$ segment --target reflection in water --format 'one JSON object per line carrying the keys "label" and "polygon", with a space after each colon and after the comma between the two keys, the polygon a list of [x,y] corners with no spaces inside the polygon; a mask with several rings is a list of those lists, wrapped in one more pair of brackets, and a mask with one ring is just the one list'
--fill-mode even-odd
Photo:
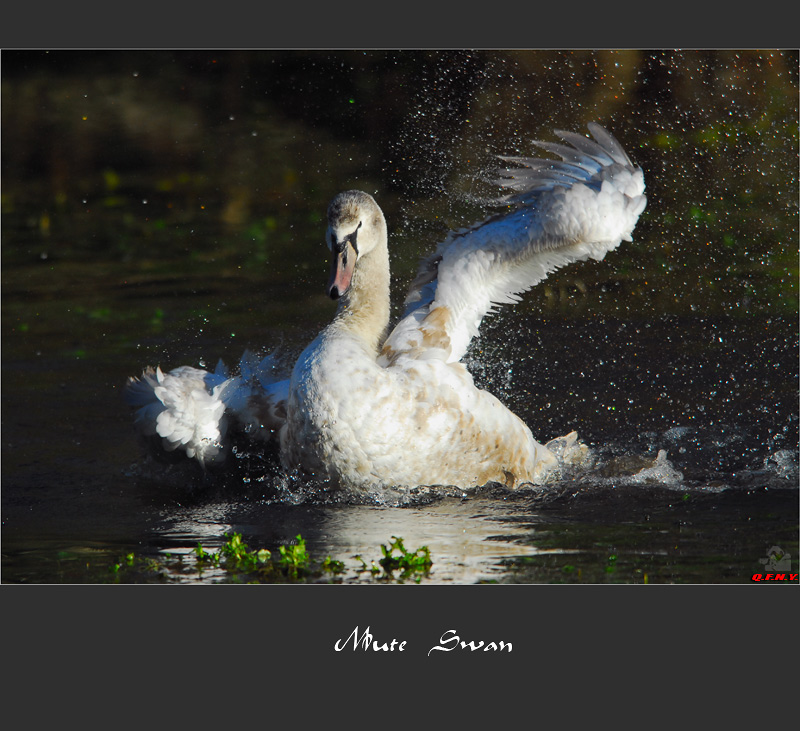
{"label": "reflection in water", "polygon": [[[686,481],[661,450],[649,459],[629,452],[598,460],[597,464],[558,483],[512,491],[498,487],[466,492],[450,489],[418,490],[414,497],[386,492],[369,496],[338,493],[321,497],[313,484],[294,485],[291,504],[281,497],[259,498],[252,494],[207,502],[201,495],[193,506],[174,506],[162,512],[157,542],[164,554],[190,554],[199,540],[206,550],[218,550],[227,534],[238,531],[251,547],[274,550],[302,535],[312,556],[318,561],[328,556],[344,563],[346,571],[336,579],[345,583],[370,580],[364,566],[381,559],[380,547],[399,535],[410,550],[427,545],[434,563],[423,583],[473,583],[483,581],[561,581],[567,579],[594,581],[681,580],[682,575],[703,581],[747,580],[747,562],[759,552],[762,539],[793,545],[796,528],[791,519],[774,522],[764,530],[753,517],[780,514],[796,502],[797,461],[790,468],[785,451],[765,461],[764,469],[741,471],[726,483]],[[223,570],[207,568],[201,576],[175,576],[175,580],[213,582],[230,580]],[[711,557],[719,552],[718,541],[726,542],[726,574],[720,574]],[[737,547],[730,544],[731,525],[736,525]]]}
{"label": "reflection in water", "polygon": [[499,577],[501,570],[499,563],[501,558],[530,554],[533,549],[514,542],[514,538],[525,536],[527,531],[521,527],[499,523],[491,514],[491,505],[449,499],[422,509],[372,508],[364,506],[337,510],[331,513],[318,539],[321,551],[330,551],[332,555],[343,556],[352,551],[368,560],[371,556],[377,560],[376,547],[387,544],[391,536],[401,536],[408,548],[427,545],[434,560],[429,580],[438,583],[467,583]]}
{"label": "reflection in water", "polygon": [[166,526],[159,531],[166,552],[189,553],[200,541],[207,550],[218,548],[227,532],[239,531],[252,546],[268,546],[272,551],[279,545],[293,542],[297,531],[302,533],[311,554],[321,559],[328,556],[344,562],[347,569],[344,581],[357,579],[356,569],[362,565],[355,557],[360,555],[368,565],[381,558],[381,544],[388,545],[393,536],[401,537],[409,551],[427,545],[433,558],[433,566],[424,583],[469,583],[501,577],[501,559],[533,554],[536,550],[515,540],[528,536],[529,530],[523,526],[501,522],[503,513],[487,501],[448,498],[420,508],[396,508],[364,505],[301,507],[288,508],[268,503],[258,503],[245,509],[234,505],[208,505],[173,511],[165,518]]}
{"label": "reflection in water", "polygon": [[158,527],[158,533],[171,544],[177,544],[169,549],[171,550],[185,544],[191,549],[199,542],[211,546],[218,546],[222,537],[233,530],[233,526],[227,522],[229,518],[229,511],[225,505],[209,504],[191,508],[174,507],[164,511],[158,516],[163,523],[163,527]]}

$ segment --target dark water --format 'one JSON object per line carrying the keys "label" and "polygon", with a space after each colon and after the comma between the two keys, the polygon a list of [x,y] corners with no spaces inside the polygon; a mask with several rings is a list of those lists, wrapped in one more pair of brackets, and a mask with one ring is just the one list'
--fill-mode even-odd
{"label": "dark water", "polygon": [[[313,558],[343,561],[343,572],[316,574],[310,580],[370,583],[385,580],[365,569],[395,535],[410,549],[428,545],[433,563],[420,582],[740,583],[763,569],[774,546],[789,554],[796,573],[798,552],[797,109],[796,54],[529,54],[226,54],[116,54],[60,60],[28,53],[3,58],[2,433],[2,582],[224,582],[243,578],[193,560],[197,543],[214,552],[235,531],[253,548],[277,551],[302,535]],[[594,452],[595,464],[545,488],[428,491],[358,500],[325,494],[280,475],[258,454],[244,454],[224,479],[205,485],[179,466],[155,467],[145,460],[120,394],[126,378],[148,365],[235,363],[244,349],[298,351],[328,321],[335,307],[323,296],[326,268],[322,235],[325,203],[339,189],[358,186],[376,194],[389,220],[397,302],[417,262],[447,229],[480,214],[481,173],[493,151],[525,148],[525,139],[550,136],[551,127],[579,128],[594,118],[611,127],[645,171],[650,201],[634,238],[604,260],[563,271],[489,322],[469,356],[475,378],[517,411],[542,441],[576,430]],[[134,565],[116,568],[132,552]]]}

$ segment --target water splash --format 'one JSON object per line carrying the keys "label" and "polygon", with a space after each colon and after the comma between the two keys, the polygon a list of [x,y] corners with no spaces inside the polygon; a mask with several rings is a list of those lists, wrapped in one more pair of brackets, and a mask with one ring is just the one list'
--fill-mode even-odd
{"label": "water splash", "polygon": [[777,477],[789,481],[793,481],[796,485],[798,478],[798,457],[797,453],[789,450],[780,450],[764,459],[764,468],[769,471],[772,471]]}
{"label": "water splash", "polygon": [[681,484],[683,481],[683,474],[674,468],[674,467],[667,458],[667,452],[664,450],[659,450],[658,454],[652,466],[644,468],[627,479],[628,483],[639,484],[653,484],[670,485]]}

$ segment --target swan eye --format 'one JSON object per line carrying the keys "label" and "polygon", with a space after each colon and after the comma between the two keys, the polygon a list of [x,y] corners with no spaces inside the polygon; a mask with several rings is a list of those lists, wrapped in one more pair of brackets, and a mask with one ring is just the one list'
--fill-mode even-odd
{"label": "swan eye", "polygon": [[333,252],[340,254],[346,249],[346,244],[349,242],[358,256],[359,250],[357,242],[357,235],[362,223],[360,222],[353,232],[345,236],[341,241],[337,241],[335,234],[331,231],[330,240],[330,247]]}

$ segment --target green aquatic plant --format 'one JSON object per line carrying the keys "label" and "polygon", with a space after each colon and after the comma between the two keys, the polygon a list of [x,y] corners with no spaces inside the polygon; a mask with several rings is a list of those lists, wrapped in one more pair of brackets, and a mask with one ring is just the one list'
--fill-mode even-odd
{"label": "green aquatic plant", "polygon": [[161,581],[168,578],[168,566],[165,562],[149,557],[140,557],[131,552],[109,566],[108,571],[116,582],[123,580],[134,582],[144,580],[151,581],[155,579]]}
{"label": "green aquatic plant", "polygon": [[119,574],[120,570],[126,567],[130,567],[134,566],[136,558],[134,553],[133,552],[126,554],[126,556],[114,563],[109,567],[109,572],[115,574]]}
{"label": "green aquatic plant", "polygon": [[288,545],[281,545],[279,548],[280,557],[279,564],[292,578],[297,578],[299,575],[308,571],[311,560],[311,558],[307,551],[305,541],[299,533],[295,538],[296,543]]}
{"label": "green aquatic plant", "polygon": [[[315,560],[308,550],[305,539],[299,533],[291,543],[279,546],[277,552],[249,547],[239,532],[225,534],[225,540],[217,551],[209,551],[199,542],[189,555],[195,560],[186,562],[184,555],[153,558],[136,556],[132,551],[107,568],[114,581],[162,581],[196,572],[201,575],[207,568],[221,570],[229,581],[238,582],[244,581],[277,583],[286,582],[295,583],[330,580],[340,581],[347,568],[344,562],[328,556],[322,561]],[[354,557],[362,563],[356,573],[369,571],[373,577],[383,581],[395,580],[402,581],[411,577],[418,583],[428,572],[432,563],[429,550],[425,545],[413,552],[406,549],[401,538],[393,536],[388,545],[381,546],[383,556],[377,563],[373,560],[369,565],[359,556]]]}
{"label": "green aquatic plant", "polygon": [[405,548],[402,538],[393,535],[389,545],[381,545],[383,556],[379,561],[386,574],[390,576],[396,571],[401,572],[401,578],[406,578],[413,575],[418,583],[423,575],[427,575],[432,564],[429,550],[427,546],[422,546],[411,553]]}
{"label": "green aquatic plant", "polygon": [[361,555],[356,555],[352,557],[357,560],[361,562],[361,567],[357,570],[359,574],[368,571],[370,571],[373,575],[381,573],[380,567],[373,560],[369,566],[367,564]]}
{"label": "green aquatic plant", "polygon": [[344,564],[328,557],[319,565],[314,562],[306,546],[306,541],[299,533],[292,543],[279,546],[277,558],[267,549],[250,549],[239,533],[226,534],[227,541],[222,545],[218,554],[210,554],[204,551],[199,543],[196,552],[198,559],[208,562],[212,556],[218,556],[217,564],[230,573],[253,575],[255,579],[266,579],[278,581],[285,579],[296,581],[319,577],[324,573],[336,574],[344,572]]}
{"label": "green aquatic plant", "polygon": [[220,552],[226,568],[230,570],[247,573],[253,573],[265,568],[272,568],[271,559],[271,553],[266,549],[252,550],[242,540],[241,534],[235,532],[224,536],[228,539],[221,547]]}
{"label": "green aquatic plant", "polygon": [[193,552],[195,553],[196,560],[199,565],[207,564],[211,564],[215,566],[219,566],[219,553],[208,553],[199,541]]}
{"label": "green aquatic plant", "polygon": [[324,572],[328,572],[335,574],[344,573],[345,569],[345,564],[341,561],[332,559],[329,555],[322,563],[321,567]]}

